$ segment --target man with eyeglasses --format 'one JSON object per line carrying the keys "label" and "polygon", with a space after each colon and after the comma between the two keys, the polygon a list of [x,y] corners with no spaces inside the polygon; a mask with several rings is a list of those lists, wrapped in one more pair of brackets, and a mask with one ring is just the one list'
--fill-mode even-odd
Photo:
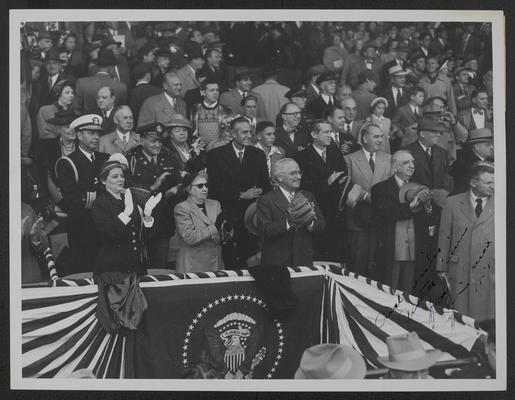
{"label": "man with eyeglasses", "polygon": [[282,125],[277,127],[276,132],[276,145],[279,146],[285,150],[285,156],[291,158],[299,151],[304,149],[308,143],[308,134],[304,129],[300,129],[301,115],[302,117],[301,110],[295,103],[286,103],[281,107],[280,114],[282,118]]}
{"label": "man with eyeglasses", "polygon": [[273,174],[278,185],[275,189],[261,196],[257,202],[257,224],[262,242],[261,265],[288,266],[313,266],[313,242],[314,236],[321,233],[325,228],[325,218],[316,203],[315,198],[311,192],[300,190],[302,173],[295,159],[285,158],[274,163]]}

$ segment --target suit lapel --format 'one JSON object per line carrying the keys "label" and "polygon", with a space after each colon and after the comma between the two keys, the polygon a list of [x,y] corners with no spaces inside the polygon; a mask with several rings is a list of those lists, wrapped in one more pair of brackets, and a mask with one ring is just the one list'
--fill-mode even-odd
{"label": "suit lapel", "polygon": [[[191,198],[188,198],[188,200],[192,213],[196,215],[201,220],[208,225],[211,223],[208,217],[194,202]],[[206,205],[206,212],[207,210],[207,203]]]}
{"label": "suit lapel", "polygon": [[[176,112],[176,111],[172,106],[166,97],[164,93],[162,95],[163,100],[162,103],[162,111],[166,114],[171,117],[173,117]],[[175,105],[177,108],[177,100],[174,101],[176,101]]]}
{"label": "suit lapel", "polygon": [[273,193],[274,199],[274,203],[279,210],[288,218],[289,217],[288,208],[289,204],[288,201],[283,194],[280,188],[276,188],[272,193]]}
{"label": "suit lapel", "polygon": [[475,211],[472,207],[470,200],[470,192],[468,191],[461,195],[460,202],[461,206],[460,208],[462,212],[471,222],[475,223],[477,222],[477,218],[475,212]]}
{"label": "suit lapel", "polygon": [[378,152],[376,152],[374,174],[373,172],[372,186],[380,181],[383,173],[386,168],[386,159],[382,153]]}
{"label": "suit lapel", "polygon": [[493,217],[494,213],[494,206],[495,200],[494,196],[491,196],[488,200],[481,214],[477,220],[476,225],[478,225],[484,222],[491,217]]}
{"label": "suit lapel", "polygon": [[428,163],[427,157],[418,141],[416,142],[415,142],[412,148],[412,150],[415,154],[413,155],[416,157],[415,155],[418,154],[418,157],[421,161],[422,166],[424,167],[429,174],[432,174],[432,169],[431,171],[432,166]]}
{"label": "suit lapel", "polygon": [[[357,157],[357,165],[360,170],[365,177],[366,181],[370,181],[373,177],[371,169],[369,164],[368,164],[366,156],[363,150],[362,149],[358,152]],[[379,170],[376,166],[375,171]]]}

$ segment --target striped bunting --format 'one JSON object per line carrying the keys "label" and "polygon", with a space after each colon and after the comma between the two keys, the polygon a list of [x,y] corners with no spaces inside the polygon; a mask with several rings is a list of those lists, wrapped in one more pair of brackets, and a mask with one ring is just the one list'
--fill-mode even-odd
{"label": "striped bunting", "polygon": [[[369,369],[383,368],[377,361],[377,357],[387,355],[386,337],[416,331],[427,349],[437,348],[443,351],[441,361],[469,357],[473,345],[482,332],[478,330],[477,322],[452,310],[438,309],[431,304],[364,277],[344,270],[337,264],[319,263],[314,266],[289,268],[292,278],[310,275],[322,275],[326,277],[320,311],[320,342],[347,344],[359,351],[365,358]],[[125,348],[132,345],[126,341],[131,337],[118,334],[107,334],[95,316],[97,297],[93,279],[59,279],[54,282],[55,288],[23,289],[24,299],[22,303],[22,375],[26,378],[44,378],[63,377],[78,369],[87,368],[100,378],[125,378],[125,365],[133,361],[126,359]],[[144,276],[145,290],[151,290],[167,282],[180,284],[181,280],[211,279],[206,284],[215,283],[218,278],[236,282],[242,279],[247,280],[252,276],[245,270]]]}

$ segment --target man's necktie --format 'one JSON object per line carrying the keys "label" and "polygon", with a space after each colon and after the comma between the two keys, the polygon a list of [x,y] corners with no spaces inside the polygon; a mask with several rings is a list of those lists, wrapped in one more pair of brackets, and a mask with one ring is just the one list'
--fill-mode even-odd
{"label": "man's necktie", "polygon": [[48,79],[48,86],[49,90],[51,90],[53,86],[52,78],[50,76]]}
{"label": "man's necktie", "polygon": [[369,164],[372,171],[374,174],[375,166],[374,157],[372,153],[369,159]]}
{"label": "man's necktie", "polygon": [[293,193],[290,193],[289,197],[289,201],[290,203],[293,202],[293,201],[295,197],[295,192],[291,192]]}
{"label": "man's necktie", "polygon": [[349,123],[347,123],[345,133],[351,135],[352,133],[351,128],[351,124]]}
{"label": "man's necktie", "polygon": [[414,110],[414,115],[417,116],[419,115],[419,111],[418,107],[415,107]]}
{"label": "man's necktie", "polygon": [[431,161],[431,154],[432,156],[431,148],[429,147],[427,148],[426,149],[425,153],[428,160],[429,161]]}
{"label": "man's necktie", "polygon": [[401,89],[399,88],[398,87],[395,101],[396,104],[394,105],[398,106],[400,104],[402,93],[401,94]]}
{"label": "man's necktie", "polygon": [[91,161],[94,162],[95,162],[95,157],[94,153],[91,153]]}
{"label": "man's necktie", "polygon": [[249,92],[243,92],[242,97],[244,99],[247,97],[248,93]]}
{"label": "man's necktie", "polygon": [[483,113],[483,110],[479,109],[473,109],[473,114],[481,115],[482,117]]}
{"label": "man's necktie", "polygon": [[482,200],[478,198],[478,199],[475,200],[476,202],[475,212],[477,217],[479,218],[483,210],[482,201]]}
{"label": "man's necktie", "polygon": [[239,151],[238,154],[238,158],[241,165],[243,161],[243,159],[244,153],[242,152],[244,151]]}
{"label": "man's necktie", "polygon": [[328,102],[328,106],[331,107],[334,105],[333,102],[332,97],[330,97]]}
{"label": "man's necktie", "polygon": [[326,151],[325,148],[322,152],[322,157],[325,163],[326,161]]}

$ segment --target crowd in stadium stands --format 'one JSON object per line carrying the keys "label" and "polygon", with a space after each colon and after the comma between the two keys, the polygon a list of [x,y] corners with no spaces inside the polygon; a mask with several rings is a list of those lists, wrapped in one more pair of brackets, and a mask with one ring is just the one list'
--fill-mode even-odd
{"label": "crowd in stadium stands", "polygon": [[471,22],[180,22],[87,22],[25,23],[21,29],[21,133],[23,284],[90,272],[106,284],[132,281],[149,269],[197,272],[247,268],[258,265],[309,266],[315,261],[343,262],[348,270],[481,320],[494,318],[494,150],[491,25]]}

